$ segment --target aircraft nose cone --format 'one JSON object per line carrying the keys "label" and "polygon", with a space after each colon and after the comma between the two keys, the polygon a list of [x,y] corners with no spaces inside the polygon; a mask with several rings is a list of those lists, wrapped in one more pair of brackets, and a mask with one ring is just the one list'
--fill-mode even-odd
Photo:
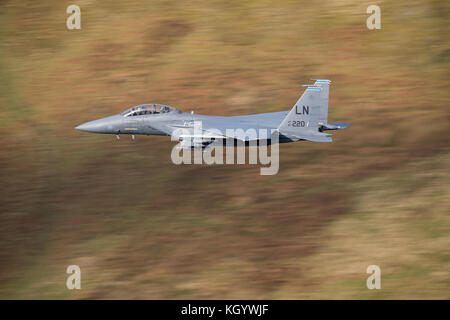
{"label": "aircraft nose cone", "polygon": [[74,128],[77,130],[89,132],[95,132],[96,126],[96,124],[92,121],[90,122],[84,123]]}
{"label": "aircraft nose cone", "polygon": [[84,123],[74,128],[81,131],[83,131],[95,133],[105,133],[107,128],[107,122],[102,119],[98,120],[96,120]]}
{"label": "aircraft nose cone", "polygon": [[91,121],[87,122],[75,127],[76,130],[84,131],[94,133],[115,133],[120,128],[122,117],[118,115],[114,115],[116,116],[112,116]]}
{"label": "aircraft nose cone", "polygon": [[87,128],[86,123],[84,124],[82,124],[74,128],[77,130],[84,131],[88,131],[86,130]]}

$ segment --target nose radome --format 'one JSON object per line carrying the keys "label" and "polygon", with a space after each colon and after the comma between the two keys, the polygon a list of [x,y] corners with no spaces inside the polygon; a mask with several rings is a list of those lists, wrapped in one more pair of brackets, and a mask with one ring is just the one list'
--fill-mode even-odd
{"label": "nose radome", "polygon": [[86,131],[87,125],[86,127],[86,123],[80,125],[74,128],[77,130],[84,131]]}
{"label": "nose radome", "polygon": [[113,133],[113,131],[117,129],[119,123],[122,118],[121,116],[115,115],[117,116],[112,116],[95,120],[88,122],[82,124],[76,127],[75,128],[75,129],[88,132],[97,133]]}
{"label": "nose radome", "polygon": [[84,123],[76,127],[75,129],[83,131],[97,133],[101,133],[105,132],[106,128],[107,122],[102,119],[98,119],[100,120],[89,121],[91,122]]}
{"label": "nose radome", "polygon": [[87,122],[80,125],[75,128],[75,129],[88,132],[97,132],[98,126],[95,121],[90,121],[92,122]]}

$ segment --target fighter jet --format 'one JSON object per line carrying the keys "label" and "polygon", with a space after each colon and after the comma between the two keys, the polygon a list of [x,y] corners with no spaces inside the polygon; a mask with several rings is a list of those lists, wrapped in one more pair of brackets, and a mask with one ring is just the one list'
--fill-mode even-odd
{"label": "fighter jet", "polygon": [[[331,134],[324,132],[331,130],[339,130],[351,126],[346,123],[328,123],[328,109],[330,80],[322,79],[312,79],[316,82],[312,85],[304,85],[306,89],[290,111],[286,111],[236,116],[210,116],[183,112],[170,106],[153,103],[137,105],[119,114],[92,121],[79,125],[75,129],[92,133],[115,134],[119,140],[121,134],[129,134],[134,139],[135,135],[163,135],[172,136],[173,140],[180,141],[179,148],[184,149],[204,149],[212,143],[229,139],[247,144],[251,142],[264,140],[268,144],[272,143],[274,133],[278,134],[276,142],[283,143],[299,141],[332,142]],[[249,134],[249,132],[256,132],[256,134]]]}

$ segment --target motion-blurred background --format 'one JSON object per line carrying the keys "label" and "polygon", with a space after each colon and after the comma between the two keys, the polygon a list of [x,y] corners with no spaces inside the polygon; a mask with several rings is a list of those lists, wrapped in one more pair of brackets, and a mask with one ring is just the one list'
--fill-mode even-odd
{"label": "motion-blurred background", "polygon": [[[449,5],[448,1],[262,1],[165,1],[23,0],[0,2],[0,146],[0,298],[147,298],[151,299],[198,298],[264,298],[273,299],[320,298],[450,298],[449,271],[450,255],[449,100]],[[169,155],[175,143],[167,137],[123,136],[118,142],[114,136],[89,134],[73,130],[80,123],[120,112],[139,103],[155,102],[210,115],[233,115],[290,110],[311,78],[331,79],[329,122],[350,122],[353,127],[334,133],[333,144],[304,142],[280,145],[280,172],[274,176],[259,176],[259,166],[173,165]],[[73,264],[82,267],[82,290],[66,290],[66,267]],[[373,3],[381,6],[381,30],[366,29],[366,8]],[[366,268],[375,263],[382,271],[381,290],[366,289]],[[67,7],[73,3],[81,7],[81,30],[66,29]]]}

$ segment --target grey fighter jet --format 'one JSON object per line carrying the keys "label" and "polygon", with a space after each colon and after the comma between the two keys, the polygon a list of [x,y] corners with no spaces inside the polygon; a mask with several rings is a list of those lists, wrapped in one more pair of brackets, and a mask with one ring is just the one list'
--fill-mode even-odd
{"label": "grey fighter jet", "polygon": [[286,111],[236,116],[211,116],[182,112],[170,106],[158,104],[144,104],[133,107],[119,114],[84,123],[76,127],[77,130],[96,133],[115,134],[118,139],[120,134],[130,134],[134,140],[135,134],[148,135],[165,135],[172,136],[173,140],[180,141],[179,148],[184,149],[204,149],[213,142],[224,141],[229,139],[246,144],[263,140],[268,144],[272,143],[274,133],[277,134],[278,142],[282,143],[306,140],[317,142],[332,142],[331,135],[323,131],[343,129],[351,125],[346,123],[328,123],[328,108],[330,80],[314,79],[315,83],[311,85],[305,85],[306,89],[290,111]]}

